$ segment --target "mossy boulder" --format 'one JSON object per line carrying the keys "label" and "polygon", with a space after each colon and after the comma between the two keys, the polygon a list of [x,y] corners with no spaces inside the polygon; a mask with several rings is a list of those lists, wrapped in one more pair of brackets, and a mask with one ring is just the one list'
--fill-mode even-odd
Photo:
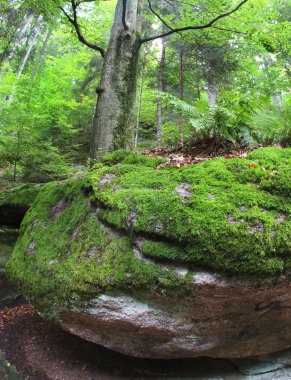
{"label": "mossy boulder", "polygon": [[44,186],[22,224],[21,235],[7,268],[9,276],[44,316],[55,321],[68,330],[86,339],[131,355],[147,357],[191,357],[205,355],[217,357],[233,357],[257,355],[285,348],[291,344],[288,311],[291,306],[289,274],[291,266],[290,180],[289,182],[291,149],[264,148],[251,153],[247,159],[218,159],[183,168],[166,167],[157,171],[156,167],[163,160],[139,156],[122,151],[107,156],[82,179],[50,183]]}
{"label": "mossy boulder", "polygon": [[0,186],[0,225],[4,226],[19,227],[24,216],[27,211],[33,202],[41,188],[41,185],[37,184],[31,184],[13,185],[9,184],[11,185]]}

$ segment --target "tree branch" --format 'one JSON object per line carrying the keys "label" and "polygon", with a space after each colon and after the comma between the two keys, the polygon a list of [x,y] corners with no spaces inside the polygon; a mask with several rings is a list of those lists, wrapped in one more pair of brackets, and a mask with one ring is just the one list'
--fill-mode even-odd
{"label": "tree branch", "polygon": [[154,10],[150,0],[148,0],[149,7],[151,12],[165,25],[168,29],[173,30],[173,28],[169,26],[167,22],[163,20],[161,16]]}
{"label": "tree branch", "polygon": [[195,26],[190,26],[179,28],[171,29],[170,31],[153,36],[145,38],[140,40],[140,44],[141,44],[152,41],[156,39],[163,38],[172,34],[191,30],[197,30],[204,29],[212,27],[212,25],[221,19],[227,17],[241,8],[243,4],[244,4],[249,0],[244,0],[239,3],[237,7],[230,11],[220,15],[213,19],[209,22],[207,24]]}
{"label": "tree branch", "polygon": [[73,13],[73,18],[67,13],[63,7],[59,7],[64,14],[67,18],[68,20],[74,27],[79,40],[81,42],[87,46],[88,47],[99,52],[104,59],[105,56],[105,50],[101,47],[96,44],[90,42],[86,40],[81,31],[80,26],[78,23],[77,8],[81,3],[86,2],[95,1],[93,0],[83,0],[76,3],[75,0],[71,0],[71,4]]}
{"label": "tree branch", "polygon": [[95,2],[97,0],[81,0],[76,3],[76,7],[77,7],[83,3]]}
{"label": "tree branch", "polygon": [[223,31],[227,31],[233,33],[239,34],[248,35],[248,33],[243,32],[231,29],[223,28],[221,27],[211,26],[211,28]]}
{"label": "tree branch", "polygon": [[125,30],[128,30],[129,28],[127,24],[126,19],[127,4],[127,0],[123,0],[123,5],[122,20],[123,25]]}

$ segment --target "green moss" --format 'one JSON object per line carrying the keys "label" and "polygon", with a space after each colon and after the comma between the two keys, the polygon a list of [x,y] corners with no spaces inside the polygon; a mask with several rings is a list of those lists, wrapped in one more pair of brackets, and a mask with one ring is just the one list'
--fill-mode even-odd
{"label": "green moss", "polygon": [[41,185],[35,184],[24,184],[26,185],[13,186],[3,190],[0,193],[0,206],[26,206],[30,206],[33,202],[41,188]]}
{"label": "green moss", "polygon": [[[235,273],[270,275],[283,271],[286,267],[286,255],[290,254],[290,207],[287,175],[290,171],[290,150],[271,149],[273,153],[269,161],[270,147],[264,155],[264,149],[252,153],[252,159],[214,160],[202,164],[179,169],[173,168],[159,170],[146,166],[124,164],[107,169],[103,167],[96,172],[90,174],[90,180],[94,190],[93,200],[101,206],[97,212],[99,217],[110,224],[133,233],[145,233],[158,237],[171,239],[186,246],[182,256],[184,260]],[[176,191],[184,182],[190,190],[193,196],[181,199]],[[172,258],[180,255],[158,249],[154,252],[145,252],[149,255]],[[103,187],[99,187],[99,181],[108,173],[114,174],[114,178]],[[286,173],[286,180],[279,180],[281,173]],[[259,162],[264,159],[264,166]],[[259,158],[255,161],[256,153]]]}
{"label": "green moss", "polygon": [[102,163],[106,165],[115,165],[122,162],[130,153],[129,151],[124,149],[122,149],[109,153],[102,158]]}
{"label": "green moss", "polygon": [[184,249],[176,244],[153,240],[146,239],[141,245],[141,252],[145,255],[154,258],[170,260],[187,261],[187,255]]}
{"label": "green moss", "polygon": [[151,157],[133,154],[133,153],[129,151],[124,149],[121,149],[116,151],[109,153],[102,158],[101,162],[105,165],[111,166],[114,165],[123,163],[124,164],[145,166],[154,168],[165,161],[165,159],[160,157]]}
{"label": "green moss", "polygon": [[[174,292],[178,295],[193,279],[190,269],[186,277],[181,276],[168,266],[157,264],[157,259],[182,262],[190,267],[201,265],[228,273],[266,278],[278,276],[291,269],[291,246],[290,199],[284,187],[266,187],[265,182],[272,179],[269,169],[281,171],[285,167],[290,169],[288,154],[280,152],[282,160],[274,164],[274,157],[269,164],[264,156],[265,171],[253,152],[252,159],[230,160],[220,159],[178,169],[173,167],[157,170],[150,160],[128,154],[117,164],[112,166],[110,161],[96,165],[82,181],[72,180],[61,183],[50,183],[43,188],[22,223],[21,235],[7,268],[10,277],[34,303],[39,303],[39,309],[45,308],[46,302],[60,307],[65,303],[94,297],[104,291]],[[144,257],[155,259],[151,261],[143,260],[137,253],[136,243]],[[264,150],[259,150],[261,158]]]}
{"label": "green moss", "polygon": [[[8,264],[7,269],[11,280],[15,282],[30,299],[41,309],[45,308],[45,303],[50,303],[53,296],[55,306],[63,305],[74,298],[75,293],[85,299],[106,290],[140,289],[145,290],[158,289],[170,291],[176,289],[183,281],[173,270],[160,268],[139,259],[135,255],[131,238],[118,234],[100,223],[91,208],[87,198],[80,189],[80,184],[68,182],[61,186],[56,183],[51,183],[45,186],[32,209],[28,212],[22,225],[21,236],[17,243],[12,258]],[[53,214],[56,205],[65,204],[60,213]]]}
{"label": "green moss", "polygon": [[291,194],[290,167],[291,149],[289,148],[283,149],[273,148],[265,148],[254,151],[248,156],[248,160],[241,160],[239,159],[228,161],[228,168],[235,174],[237,179],[242,183],[251,182],[257,184],[260,188],[273,194],[284,195],[290,198]]}
{"label": "green moss", "polygon": [[290,159],[291,155],[291,148],[287,148],[281,149],[274,147],[268,147],[264,148],[258,149],[252,152],[248,155],[248,158],[254,160],[261,162],[259,163],[266,162],[270,163],[279,164],[280,165],[284,159]]}

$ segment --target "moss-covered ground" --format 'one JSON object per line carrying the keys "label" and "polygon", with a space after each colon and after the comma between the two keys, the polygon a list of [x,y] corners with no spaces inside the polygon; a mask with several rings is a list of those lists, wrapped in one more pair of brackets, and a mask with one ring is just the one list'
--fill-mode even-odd
{"label": "moss-covered ground", "polygon": [[[83,180],[71,180],[60,183],[55,182],[45,185],[22,223],[21,235],[7,268],[9,275],[35,303],[77,301],[81,295],[89,298],[106,290],[115,291],[138,290],[160,292],[176,292],[186,287],[193,279],[190,268],[199,265],[237,275],[252,276],[259,278],[274,278],[291,270],[290,175],[290,165],[291,149],[264,148],[251,153],[247,159],[218,159],[183,168],[167,167],[157,171],[156,166],[163,161],[121,151],[108,155],[87,174]],[[136,253],[137,246],[144,255],[156,260],[182,262],[189,267],[189,274],[183,277],[169,267],[157,265],[153,262],[142,260]]]}

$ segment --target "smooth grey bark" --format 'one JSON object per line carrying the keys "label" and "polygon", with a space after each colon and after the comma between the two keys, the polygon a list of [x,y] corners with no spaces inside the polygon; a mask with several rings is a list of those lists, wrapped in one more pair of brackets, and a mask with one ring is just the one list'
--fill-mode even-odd
{"label": "smooth grey bark", "polygon": [[139,133],[139,129],[141,113],[142,102],[143,94],[143,87],[145,70],[146,60],[146,56],[145,54],[144,59],[142,65],[141,71],[140,84],[138,100],[137,111],[136,126],[134,134],[134,148],[136,148],[138,144]]}
{"label": "smooth grey bark", "polygon": [[140,47],[141,46],[138,36],[141,32],[142,20],[141,14],[143,1],[139,0],[127,0],[126,12],[123,12],[124,0],[118,0],[108,48],[105,57],[100,85],[96,89],[98,95],[98,99],[93,122],[93,131],[91,153],[93,158],[99,158],[108,151],[123,148],[129,148],[133,146],[134,115],[138,62]]}
{"label": "smooth grey bark", "polygon": [[32,73],[31,76],[31,81],[33,81],[40,65],[43,59],[44,54],[48,44],[50,38],[52,34],[52,33],[51,29],[47,34],[43,43],[43,45],[39,53],[38,58]]}
{"label": "smooth grey bark", "polygon": [[[179,51],[179,97],[182,101],[184,98],[184,77],[183,79],[184,73],[184,52],[182,46]],[[183,145],[184,143],[184,124],[182,115],[179,115],[179,130],[180,144]]]}
{"label": "smooth grey bark", "polygon": [[209,78],[207,85],[208,99],[208,105],[211,106],[215,106],[217,102],[217,90],[216,85],[214,80],[210,80]]}
{"label": "smooth grey bark", "polygon": [[2,71],[0,74],[0,79],[2,79],[5,74],[6,74],[13,59],[22,40],[25,35],[26,32],[33,22],[34,16],[32,13],[27,19],[24,25],[20,31],[17,39],[7,58],[6,62]]}
{"label": "smooth grey bark", "polygon": [[17,79],[19,80],[23,72],[29,58],[32,50],[34,46],[41,31],[42,25],[43,15],[39,16],[35,30],[35,32],[32,39],[29,43],[29,45],[24,58],[21,66],[18,72]]}
{"label": "smooth grey bark", "polygon": [[[37,22],[35,32],[31,41],[30,42],[24,58],[22,62],[21,66],[18,72],[17,78],[17,82],[20,79],[26,65],[30,56],[32,50],[34,46],[41,31],[42,25],[43,15],[39,16]],[[14,84],[12,91],[12,92],[9,98],[8,103],[11,104],[13,100],[15,89],[16,84],[15,86]]]}
{"label": "smooth grey bark", "polygon": [[[162,92],[163,91],[165,90],[165,65],[166,53],[166,49],[164,41],[162,41],[162,49],[160,61],[160,66],[158,80],[158,90]],[[163,114],[162,105],[162,100],[159,98],[157,101],[157,139],[158,145],[161,145],[162,143],[163,132],[162,127],[163,122],[162,119]]]}

